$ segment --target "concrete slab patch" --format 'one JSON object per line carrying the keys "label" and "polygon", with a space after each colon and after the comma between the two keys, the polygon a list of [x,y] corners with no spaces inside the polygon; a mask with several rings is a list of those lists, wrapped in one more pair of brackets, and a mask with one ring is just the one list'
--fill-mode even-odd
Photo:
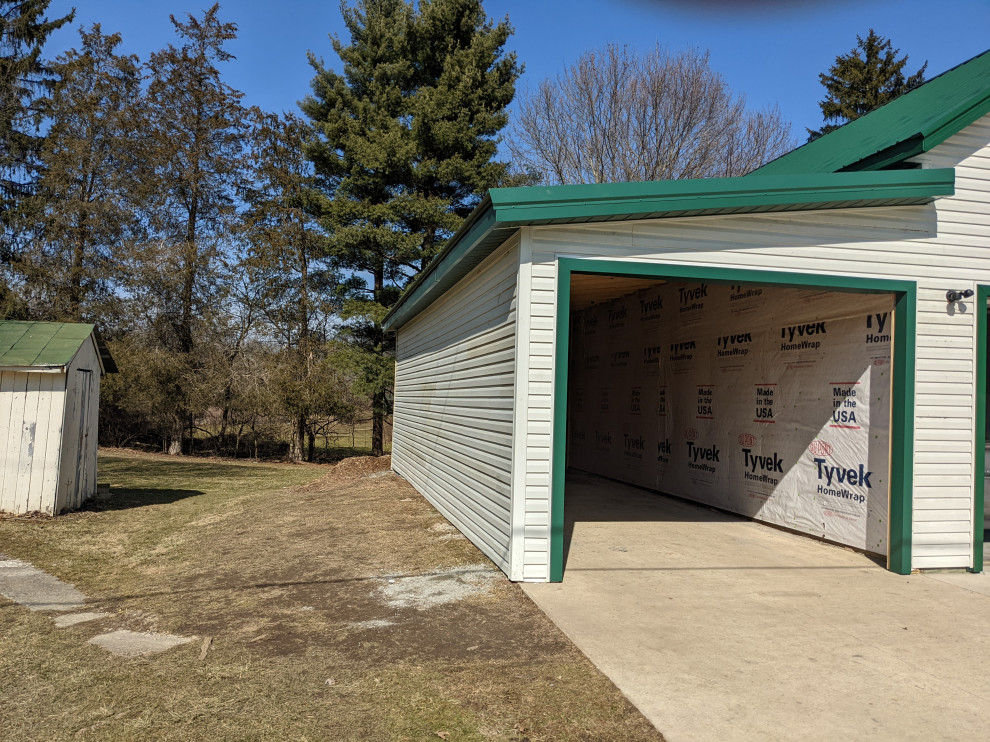
{"label": "concrete slab patch", "polygon": [[458,529],[453,525],[445,521],[432,524],[427,530],[432,533],[452,533],[457,532]]}
{"label": "concrete slab patch", "polygon": [[137,656],[165,651],[179,645],[192,641],[192,638],[173,635],[138,632],[127,630],[118,630],[93,637],[88,643],[99,646],[118,656]]}
{"label": "concrete slab patch", "polygon": [[386,603],[393,608],[412,608],[423,610],[457,601],[486,592],[498,578],[499,574],[491,567],[481,564],[451,568],[424,575],[392,578],[380,588],[380,592]]}
{"label": "concrete slab patch", "polygon": [[74,587],[38,569],[29,563],[0,555],[0,593],[7,598],[34,611],[68,611],[83,607],[86,597]]}
{"label": "concrete slab patch", "polygon": [[60,615],[54,618],[55,625],[60,628],[63,628],[75,625],[108,617],[110,615],[104,612],[93,611],[91,612],[85,612]]}

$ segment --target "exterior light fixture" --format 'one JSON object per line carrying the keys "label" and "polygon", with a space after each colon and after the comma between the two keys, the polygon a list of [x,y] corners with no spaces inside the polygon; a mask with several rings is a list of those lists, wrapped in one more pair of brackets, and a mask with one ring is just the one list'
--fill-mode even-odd
{"label": "exterior light fixture", "polygon": [[968,298],[974,296],[974,291],[970,289],[960,291],[954,290],[950,290],[946,292],[946,301],[950,303],[956,302],[962,299]]}

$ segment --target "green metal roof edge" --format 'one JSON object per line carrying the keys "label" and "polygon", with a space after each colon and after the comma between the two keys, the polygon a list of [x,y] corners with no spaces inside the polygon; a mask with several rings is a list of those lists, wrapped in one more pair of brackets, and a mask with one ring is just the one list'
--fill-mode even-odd
{"label": "green metal roof edge", "polygon": [[922,203],[954,193],[954,169],[918,169],[871,172],[830,173],[711,179],[492,189],[426,270],[414,279],[383,320],[385,330],[393,332],[417,315],[457,281],[456,267],[477,265],[521,226],[662,218],[702,214],[770,212],[804,208],[890,205],[895,202]]}
{"label": "green metal roof edge", "polygon": [[760,207],[777,207],[807,204],[901,198],[929,198],[940,195],[951,195],[954,187],[954,172],[950,169],[765,176],[758,178],[728,178],[495,189],[490,194],[499,223],[522,226],[538,223],[561,223],[611,218],[632,219],[699,211],[735,211]]}
{"label": "green metal roof edge", "polygon": [[[956,84],[968,74],[978,76],[988,74],[983,67],[990,65],[990,50],[947,70],[914,89],[861,117],[798,147],[755,170],[749,175],[772,175],[796,173],[865,170],[889,167],[933,148],[975,121],[990,112],[990,79],[982,89],[965,97],[957,105],[934,111],[935,118],[925,120],[925,113],[932,113],[929,98],[942,86]],[[872,152],[859,152],[846,162],[836,167],[831,162],[836,148],[848,152],[854,150],[853,142],[866,140],[875,130],[897,130],[896,121],[887,122],[895,116],[898,121],[916,116],[922,119],[916,131],[903,132],[885,144],[875,145]]]}

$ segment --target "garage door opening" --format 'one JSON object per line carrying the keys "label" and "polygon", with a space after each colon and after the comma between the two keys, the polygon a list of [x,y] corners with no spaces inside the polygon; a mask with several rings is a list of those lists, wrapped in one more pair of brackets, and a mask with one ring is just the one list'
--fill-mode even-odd
{"label": "garage door opening", "polygon": [[[748,281],[744,271],[724,278],[638,275],[631,268],[626,275],[577,271],[569,277],[564,465],[568,474],[563,485],[560,565],[574,525],[584,518],[650,519],[650,512],[629,510],[605,482],[619,482],[716,509],[678,508],[679,517],[708,519],[713,512],[731,520],[739,516],[854,548],[889,564],[904,557],[904,484],[896,475],[903,467],[903,432],[892,430],[898,416],[891,403],[900,391],[894,377],[895,311],[904,295],[890,290],[846,290],[829,286]],[[604,497],[596,510],[594,481]],[[569,508],[567,494],[574,491],[574,505]]]}

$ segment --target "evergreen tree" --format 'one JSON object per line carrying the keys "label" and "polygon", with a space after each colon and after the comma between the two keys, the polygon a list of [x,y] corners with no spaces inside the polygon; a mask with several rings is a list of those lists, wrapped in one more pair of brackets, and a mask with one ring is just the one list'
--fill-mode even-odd
{"label": "evergreen tree", "polygon": [[[53,82],[53,72],[41,56],[42,49],[50,34],[74,18],[74,10],[60,18],[50,20],[44,16],[51,0],[0,0],[0,264],[6,264],[12,259],[15,249],[15,222],[21,216],[25,198],[30,192],[35,179],[37,165],[35,155],[43,139],[40,130],[43,117],[36,103]],[[0,278],[0,316],[11,314],[14,301],[10,295],[6,275]]]}
{"label": "evergreen tree", "polygon": [[349,305],[350,330],[358,348],[362,378],[373,398],[372,452],[378,456],[384,451],[384,421],[390,409],[391,342],[381,330],[381,320],[410,278],[426,267],[487,189],[506,181],[507,165],[493,160],[520,70],[514,55],[503,50],[512,30],[506,20],[494,25],[487,17],[479,0],[421,0],[416,4],[399,0],[358,0],[356,5],[342,8],[351,43],[335,38],[332,46],[345,65],[342,76],[328,69],[312,54],[310,60],[316,72],[312,93],[301,106],[321,137],[308,148],[324,198],[320,213],[331,239],[331,252],[343,269],[371,276],[371,288]]}
{"label": "evergreen tree", "polygon": [[336,307],[334,299],[342,282],[328,264],[325,234],[314,217],[314,178],[312,165],[304,156],[303,145],[312,135],[306,123],[294,115],[279,116],[257,112],[252,152],[253,174],[244,226],[249,253],[243,265],[251,281],[259,288],[253,295],[255,305],[280,353],[272,384],[280,410],[287,412],[292,420],[289,453],[290,461],[312,460],[316,417],[341,417],[346,410],[337,370],[331,367],[328,346],[330,321]]}
{"label": "evergreen tree", "polygon": [[893,48],[891,40],[881,36],[871,28],[866,38],[857,35],[857,46],[845,55],[839,55],[827,73],[820,73],[819,78],[827,93],[825,98],[819,103],[824,119],[823,126],[817,130],[807,129],[811,141],[889,102],[900,95],[923,84],[927,62],[911,76],[905,77],[904,70],[909,56],[897,57],[901,50]]}
{"label": "evergreen tree", "polygon": [[189,409],[182,404],[193,386],[197,367],[206,363],[193,357],[197,327],[208,333],[210,321],[222,313],[222,293],[228,285],[222,273],[231,267],[230,248],[239,190],[243,187],[247,138],[246,113],[240,102],[242,94],[223,82],[219,65],[233,57],[223,46],[236,36],[236,25],[219,20],[219,4],[215,4],[198,18],[188,14],[185,22],[169,16],[182,43],[151,54],[148,68],[150,80],[143,104],[140,193],[150,235],[134,256],[131,294],[140,305],[139,313],[150,320],[159,345],[175,354],[187,370],[172,377],[188,381],[176,383],[170,393],[178,408],[168,448],[170,453],[181,453],[184,427],[192,425]]}
{"label": "evergreen tree", "polygon": [[38,103],[51,125],[38,155],[42,170],[34,199],[40,224],[38,239],[20,255],[15,265],[24,275],[34,316],[72,321],[107,319],[106,306],[118,277],[113,259],[135,225],[134,206],[130,199],[133,182],[134,105],[140,96],[140,69],[137,57],[116,55],[120,34],[104,35],[98,23],[88,31],[80,30],[82,46],[59,57],[53,67],[57,77],[50,94]]}

